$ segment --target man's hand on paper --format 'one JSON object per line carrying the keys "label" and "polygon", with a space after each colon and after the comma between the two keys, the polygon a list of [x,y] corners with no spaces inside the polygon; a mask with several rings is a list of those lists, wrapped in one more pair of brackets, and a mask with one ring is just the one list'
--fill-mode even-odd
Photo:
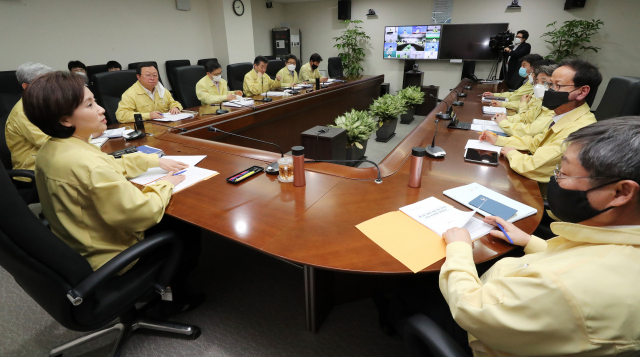
{"label": "man's hand on paper", "polygon": [[517,149],[510,147],[503,147],[500,152],[501,155],[505,156],[510,152]]}
{"label": "man's hand on paper", "polygon": [[444,232],[443,237],[446,243],[449,244],[455,242],[463,242],[467,243],[472,246],[472,242],[471,237],[469,231],[465,228],[457,228],[453,227],[455,228],[451,228]]}
{"label": "man's hand on paper", "polygon": [[508,242],[508,239],[506,237],[498,227],[496,223],[500,223],[511,239],[515,245],[522,246],[526,246],[529,242],[532,237],[521,230],[511,223],[506,222],[505,220],[499,217],[492,216],[488,216],[484,218],[484,222],[493,225],[497,227],[489,233],[490,235],[504,240]]}
{"label": "man's hand on paper", "polygon": [[157,111],[152,111],[154,112],[150,112],[150,119],[159,119],[163,118],[163,116],[161,112]]}
{"label": "man's hand on paper", "polygon": [[164,170],[167,171],[172,171],[177,172],[181,170],[185,169],[189,167],[190,166],[186,164],[181,162],[169,159],[164,158],[160,158],[159,161],[159,167]]}
{"label": "man's hand on paper", "polygon": [[227,96],[227,100],[229,101],[236,100],[237,98],[236,94],[228,94]]}
{"label": "man's hand on paper", "polygon": [[504,113],[498,113],[500,114],[496,114],[492,120],[493,120],[498,124],[504,120],[505,120],[507,119],[507,115]]}
{"label": "man's hand on paper", "polygon": [[484,97],[491,96],[494,94],[491,92],[484,92],[482,95]]}
{"label": "man's hand on paper", "polygon": [[497,135],[487,130],[484,130],[481,134],[478,140],[481,141],[485,141],[493,145],[497,142]]}
{"label": "man's hand on paper", "polygon": [[170,114],[174,115],[179,114],[180,114],[180,109],[178,107],[174,107],[170,109]]}
{"label": "man's hand on paper", "polygon": [[174,171],[170,171],[166,176],[161,178],[160,180],[169,182],[175,186],[184,181],[186,177],[184,174],[176,175],[174,176],[175,173],[179,171],[176,170]]}
{"label": "man's hand on paper", "polygon": [[243,96],[243,92],[241,90],[237,90],[233,93],[238,96],[241,97]]}
{"label": "man's hand on paper", "polygon": [[328,77],[322,77],[320,80],[321,83],[326,83],[328,81]]}
{"label": "man's hand on paper", "polygon": [[492,100],[491,103],[491,107],[501,107],[501,102],[496,100]]}

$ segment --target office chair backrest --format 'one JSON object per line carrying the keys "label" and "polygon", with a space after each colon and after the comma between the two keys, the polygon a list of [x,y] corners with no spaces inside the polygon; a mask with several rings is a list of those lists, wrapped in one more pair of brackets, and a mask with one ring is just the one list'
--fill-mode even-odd
{"label": "office chair backrest", "polygon": [[45,227],[36,217],[22,200],[13,185],[4,168],[0,168],[0,194],[4,206],[11,209],[5,209],[0,217],[0,265],[9,272],[25,292],[32,298],[48,313],[61,324],[69,329],[87,331],[86,327],[79,325],[74,319],[74,307],[66,297],[66,292],[77,285],[86,277],[94,272],[86,259],[72,249]]}
{"label": "office chair backrest", "polygon": [[623,116],[634,116],[640,114],[640,78],[634,77],[621,76],[612,78],[609,82],[595,114],[597,120],[603,120]]}
{"label": "office chair backrest", "polygon": [[507,84],[508,89],[513,90],[515,90],[519,88],[524,84],[527,79],[528,81],[528,77],[523,78],[519,76],[520,75],[516,72],[508,79]]}
{"label": "office chair backrest", "polygon": [[342,62],[340,57],[330,57],[328,60],[328,74],[330,78],[339,78],[344,76]]}
{"label": "office chair backrest", "polygon": [[118,108],[118,105],[121,100],[122,94],[130,87],[137,82],[136,72],[133,70],[127,70],[125,71],[119,71],[99,73],[95,75],[96,89],[95,95],[99,104],[105,109],[105,115],[109,124],[114,124],[118,123],[115,114]]}
{"label": "office chair backrest", "polygon": [[11,170],[12,168],[11,154],[9,149],[6,143],[5,128],[9,113],[0,116],[0,161],[2,162],[2,166],[7,170]]}
{"label": "office chair backrest", "polygon": [[227,66],[227,73],[228,83],[231,91],[239,90],[243,90],[243,85],[244,77],[247,73],[253,69],[253,64],[250,62],[239,63],[231,64]]}
{"label": "office chair backrest", "polygon": [[[164,84],[162,80],[160,75],[160,71],[158,65],[156,61],[142,61],[145,62],[149,62],[153,63],[158,71],[158,79],[160,83]],[[128,66],[128,70],[136,70],[138,65],[143,62],[135,62],[133,63],[129,63]]]}
{"label": "office chair backrest", "polygon": [[17,82],[16,71],[0,71],[0,116],[7,114],[11,111],[14,105],[18,102],[21,97],[23,90],[21,84]]}
{"label": "office chair backrest", "polygon": [[183,104],[181,98],[177,95],[175,90],[176,86],[175,76],[174,72],[173,72],[175,68],[185,66],[190,66],[190,60],[171,60],[165,62],[165,66],[167,77],[168,75],[169,84],[171,87],[175,99]]}
{"label": "office chair backrest", "polygon": [[201,59],[197,61],[197,65],[205,67],[207,62],[214,60],[212,61],[218,62],[218,59],[216,58],[208,58],[204,59]]}
{"label": "office chair backrest", "polygon": [[205,68],[202,66],[184,66],[182,67],[178,67],[174,69],[175,74],[176,86],[174,90],[179,96],[181,99],[181,104],[186,108],[200,106],[201,104],[196,95],[195,87],[198,81],[203,78],[206,74]]}
{"label": "office chair backrest", "polygon": [[268,63],[266,73],[271,79],[275,80],[275,78],[277,74],[281,69],[285,67],[285,62],[279,59],[275,59],[273,60],[269,60]]}
{"label": "office chair backrest", "polygon": [[91,81],[92,76],[98,73],[108,72],[106,64],[101,64],[103,65],[97,65],[87,66],[87,75]]}

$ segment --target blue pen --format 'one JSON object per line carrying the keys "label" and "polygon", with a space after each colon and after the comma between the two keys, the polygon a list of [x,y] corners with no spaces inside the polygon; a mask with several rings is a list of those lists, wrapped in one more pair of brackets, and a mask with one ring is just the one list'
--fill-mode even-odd
{"label": "blue pen", "polygon": [[508,239],[509,243],[514,244],[512,240],[509,236],[505,230],[502,226],[503,225],[499,224],[496,220],[497,227],[498,226],[502,232],[506,237]]}
{"label": "blue pen", "polygon": [[174,174],[173,176],[181,174],[187,171],[187,169],[180,171]]}

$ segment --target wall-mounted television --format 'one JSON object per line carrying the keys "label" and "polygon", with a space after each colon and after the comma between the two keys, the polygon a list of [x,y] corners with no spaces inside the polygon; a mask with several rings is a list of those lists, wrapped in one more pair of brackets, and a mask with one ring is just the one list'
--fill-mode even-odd
{"label": "wall-mounted television", "polygon": [[435,60],[439,58],[440,38],[442,30],[442,25],[417,25],[413,26],[389,26],[385,27],[383,56],[384,59],[402,59],[425,60]]}
{"label": "wall-mounted television", "polygon": [[486,23],[484,24],[447,24],[443,25],[442,34],[440,41],[439,59],[448,60],[452,59],[473,60],[496,60],[497,54],[489,47],[490,38],[495,36],[499,33],[508,30],[509,23]]}

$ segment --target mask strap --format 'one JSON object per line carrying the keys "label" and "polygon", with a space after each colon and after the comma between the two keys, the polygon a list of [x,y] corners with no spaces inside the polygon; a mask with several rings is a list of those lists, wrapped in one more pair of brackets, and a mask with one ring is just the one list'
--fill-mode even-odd
{"label": "mask strap", "polygon": [[621,178],[614,181],[604,184],[601,185],[587,190],[584,192],[587,192],[601,188],[605,186],[607,186],[611,184],[619,182],[626,179],[622,178]]}

